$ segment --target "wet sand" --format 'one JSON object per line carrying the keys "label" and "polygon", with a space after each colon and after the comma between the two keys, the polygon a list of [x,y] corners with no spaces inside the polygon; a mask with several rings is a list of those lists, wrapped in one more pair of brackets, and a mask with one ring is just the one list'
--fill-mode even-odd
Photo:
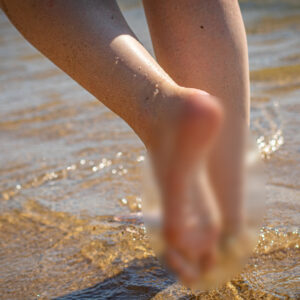
{"label": "wet sand", "polygon": [[[191,292],[179,285],[158,263],[148,243],[143,224],[134,218],[120,221],[116,216],[139,212],[141,208],[141,168],[145,153],[143,146],[129,127],[40,54],[24,40],[1,12],[0,17],[0,210],[0,299],[195,299]],[[242,274],[218,290],[200,294],[200,299],[300,299],[300,246],[299,230],[300,208],[300,137],[299,133],[300,91],[300,2],[291,1],[242,1],[241,5],[248,33],[250,63],[252,84],[251,129],[257,139],[267,173],[267,210],[258,246]],[[134,1],[120,1],[126,17],[143,44],[153,53],[140,2]]]}

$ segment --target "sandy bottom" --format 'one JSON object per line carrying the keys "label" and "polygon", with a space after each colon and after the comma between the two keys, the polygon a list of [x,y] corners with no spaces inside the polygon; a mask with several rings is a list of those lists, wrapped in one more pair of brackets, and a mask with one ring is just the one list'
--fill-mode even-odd
{"label": "sandy bottom", "polygon": [[[44,58],[25,41],[1,13],[0,18],[0,179],[0,299],[192,299],[196,298],[161,267],[149,245],[143,224],[135,217],[120,219],[115,217],[141,211],[141,168],[145,153],[143,147],[128,126]],[[273,1],[268,5],[257,2],[242,1],[242,9],[248,33],[252,86],[251,131],[258,141],[267,173],[267,211],[257,248],[248,264],[240,275],[217,290],[201,294],[201,299],[294,299],[300,297],[299,221],[300,211],[299,199],[300,157],[299,113],[300,83],[300,7],[297,1]],[[140,3],[124,0],[125,15],[146,47],[151,50],[150,41]]]}

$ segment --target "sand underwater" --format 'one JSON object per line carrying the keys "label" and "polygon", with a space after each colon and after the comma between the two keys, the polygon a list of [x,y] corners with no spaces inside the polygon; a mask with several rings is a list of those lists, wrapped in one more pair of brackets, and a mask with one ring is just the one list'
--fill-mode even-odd
{"label": "sand underwater", "polygon": [[[12,26],[4,15],[0,13],[0,232],[0,299],[197,299],[190,292],[180,285],[160,266],[148,244],[143,224],[132,219],[118,221],[115,216],[141,211],[141,167],[145,153],[144,148],[127,125],[97,101],[28,44]],[[299,231],[300,209],[300,116],[300,1],[242,1],[241,6],[247,28],[252,82],[251,131],[257,139],[267,173],[267,209],[258,245],[248,264],[240,275],[220,289],[200,294],[199,299],[300,299],[300,244]],[[120,1],[126,17],[145,46],[151,51],[150,40],[140,2],[130,1]]]}

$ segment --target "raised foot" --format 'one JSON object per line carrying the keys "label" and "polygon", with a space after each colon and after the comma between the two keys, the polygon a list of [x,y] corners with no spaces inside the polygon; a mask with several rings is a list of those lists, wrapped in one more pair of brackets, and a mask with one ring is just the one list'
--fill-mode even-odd
{"label": "raised foot", "polygon": [[164,213],[163,227],[166,244],[166,258],[169,265],[185,283],[189,284],[199,277],[199,274],[210,267],[214,262],[215,254],[220,232],[220,214],[207,178],[206,165],[206,158],[212,144],[218,133],[222,119],[222,110],[214,97],[200,90],[182,88],[173,99],[179,109],[172,109],[173,117],[166,117],[154,147],[150,151],[154,172],[162,198]]}

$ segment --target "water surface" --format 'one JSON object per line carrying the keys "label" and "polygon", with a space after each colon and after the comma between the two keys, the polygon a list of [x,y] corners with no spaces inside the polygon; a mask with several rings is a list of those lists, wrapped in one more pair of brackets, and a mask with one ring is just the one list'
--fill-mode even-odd
{"label": "water surface", "polygon": [[[157,262],[147,242],[143,225],[133,217],[121,221],[116,216],[139,212],[141,207],[141,167],[145,152],[141,143],[127,125],[86,92],[27,43],[7,20],[2,13],[0,19],[0,240],[0,299],[194,299],[193,295],[178,284]],[[300,104],[300,6],[298,1],[243,1],[241,5],[248,33],[252,86],[251,126],[263,156],[267,174],[267,210],[258,247],[242,274],[218,290],[201,294],[201,299],[293,299],[300,298],[299,228],[300,150],[299,120]],[[149,35],[146,29],[140,2],[121,2],[128,20],[145,46],[152,52]]]}

